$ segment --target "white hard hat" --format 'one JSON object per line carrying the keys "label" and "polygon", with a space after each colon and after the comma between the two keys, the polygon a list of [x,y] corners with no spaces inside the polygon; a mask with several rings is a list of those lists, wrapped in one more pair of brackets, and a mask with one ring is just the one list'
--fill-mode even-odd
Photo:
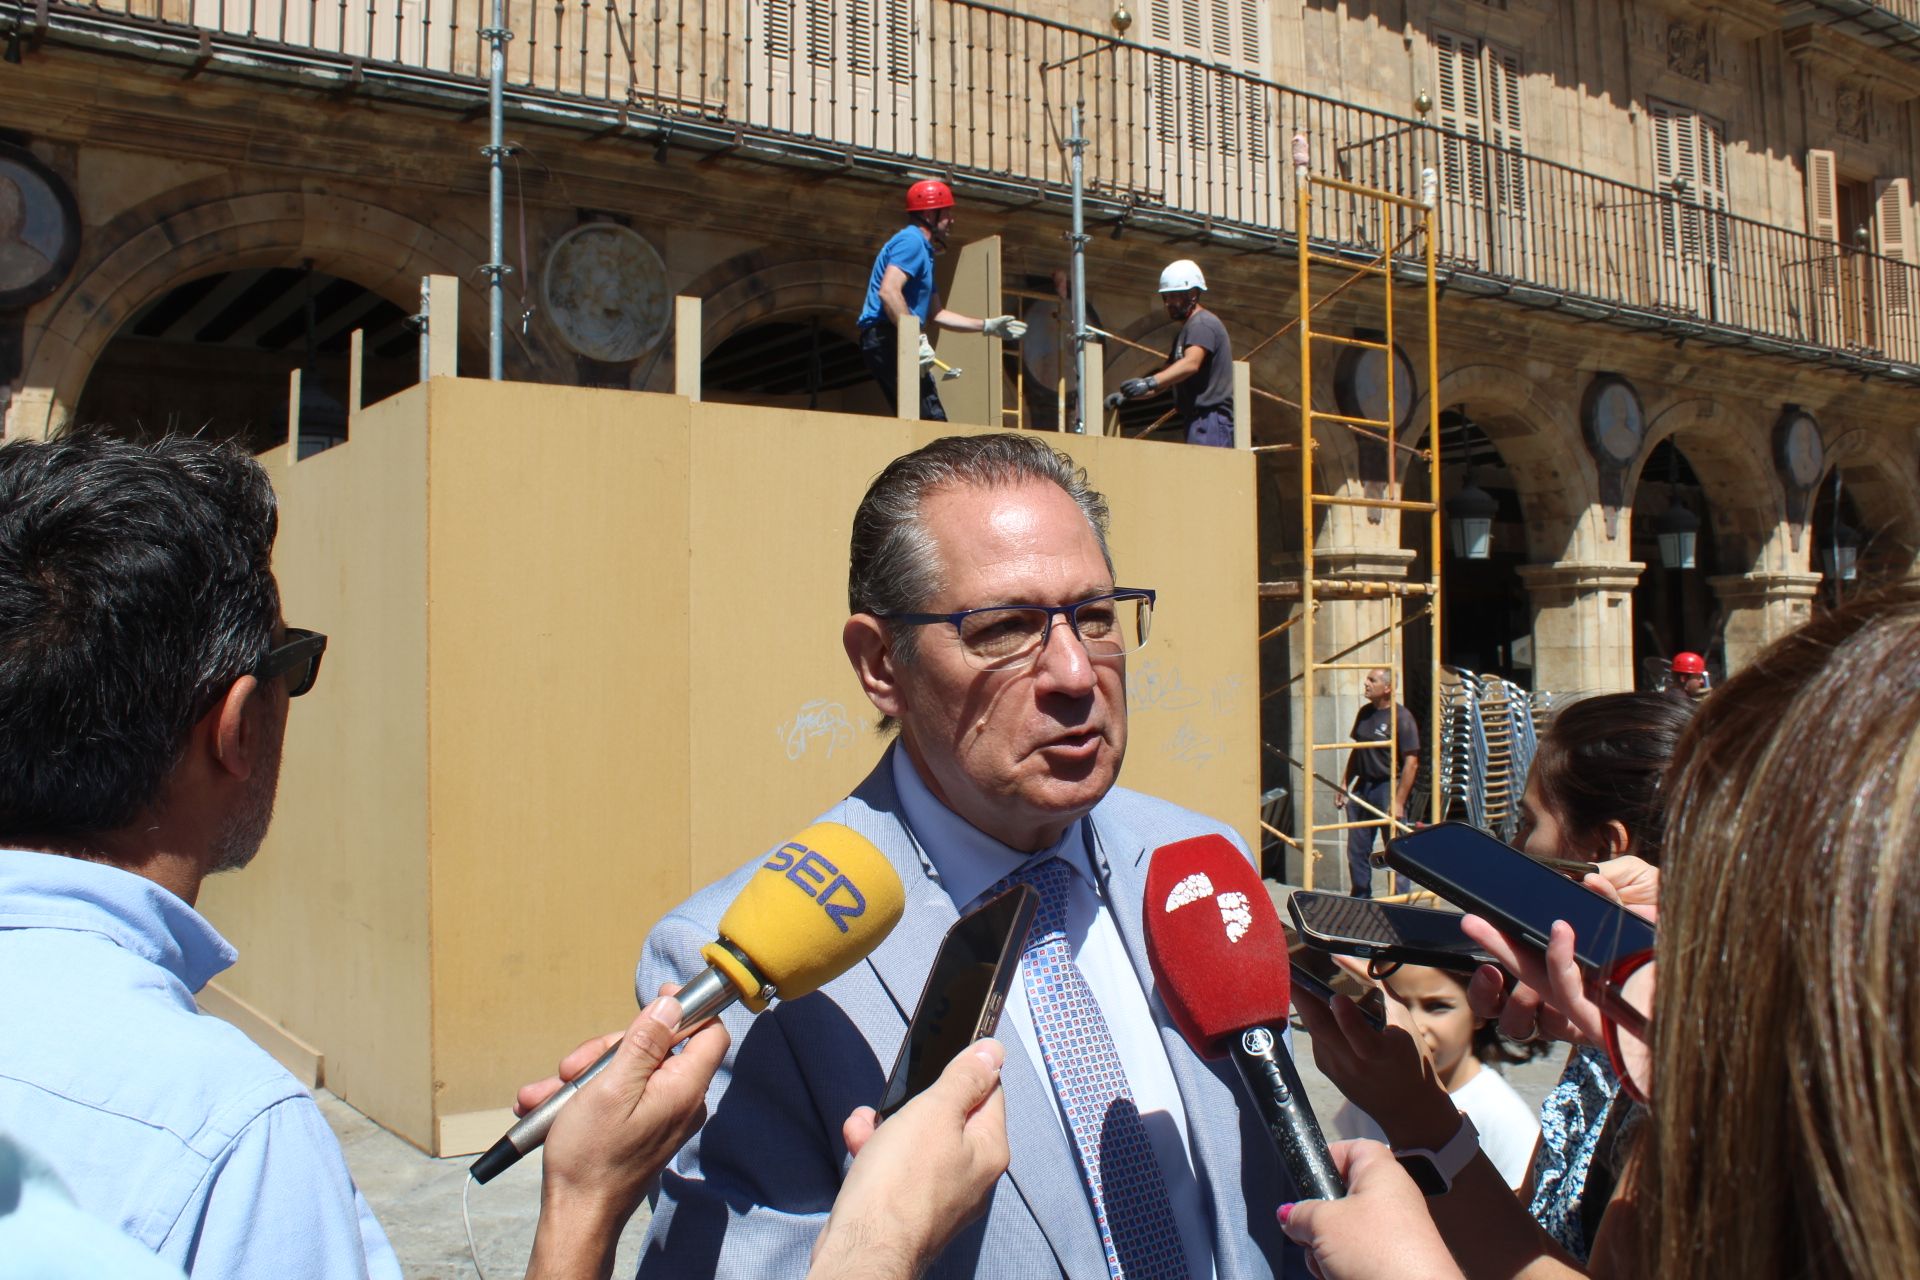
{"label": "white hard hat", "polygon": [[1172,262],[1163,269],[1160,278],[1158,291],[1162,293],[1179,292],[1191,289],[1207,290],[1207,286],[1200,268],[1193,260],[1182,259]]}

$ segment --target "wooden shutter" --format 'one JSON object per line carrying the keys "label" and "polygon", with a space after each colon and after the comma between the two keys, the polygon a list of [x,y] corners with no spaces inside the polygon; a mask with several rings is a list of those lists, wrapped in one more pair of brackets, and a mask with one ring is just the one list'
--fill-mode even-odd
{"label": "wooden shutter", "polygon": [[[1153,99],[1153,123],[1156,134],[1163,139],[1172,140],[1177,134],[1177,107],[1175,103],[1178,93],[1177,65],[1166,58],[1150,58],[1150,86]],[[1172,9],[1177,0],[1148,0],[1148,37],[1150,45],[1169,50],[1176,50]]]}
{"label": "wooden shutter", "polygon": [[[1480,137],[1480,48],[1477,40],[1437,28],[1432,33],[1435,56],[1437,124],[1440,129],[1476,138]],[[1445,194],[1456,199],[1467,198],[1477,203],[1484,197],[1475,150],[1452,138],[1442,138],[1442,173]]]}
{"label": "wooden shutter", "polygon": [[1908,316],[1914,313],[1915,265],[1917,254],[1911,216],[1911,198],[1908,178],[1881,180],[1876,195],[1875,236],[1877,253],[1892,262],[1883,265],[1882,310],[1886,316]]}
{"label": "wooden shutter", "polygon": [[765,56],[771,59],[790,59],[793,50],[794,0],[768,0],[763,9],[765,16],[763,43]]}
{"label": "wooden shutter", "polygon": [[1661,194],[1656,208],[1660,211],[1663,251],[1670,257],[1692,257],[1698,253],[1698,224],[1693,212],[1682,204],[1676,182],[1684,180],[1685,198],[1690,200],[1697,195],[1694,187],[1696,152],[1692,114],[1685,109],[1650,99],[1648,105],[1653,131],[1656,189]]}
{"label": "wooden shutter", "polygon": [[1813,288],[1819,297],[1818,321],[1824,333],[1831,333],[1838,327],[1839,241],[1836,156],[1831,150],[1813,149],[1807,152],[1807,226],[1810,236],[1835,246],[1830,249],[1818,249],[1809,256]]}
{"label": "wooden shutter", "polygon": [[1524,125],[1521,92],[1522,84],[1518,52],[1489,43],[1484,46],[1487,96],[1485,106],[1488,139],[1497,150],[1495,154],[1494,195],[1497,206],[1514,213],[1524,212],[1527,205],[1524,163],[1521,157],[1524,147]]}
{"label": "wooden shutter", "polygon": [[1704,252],[1714,260],[1725,264],[1731,260],[1731,229],[1726,218],[1717,215],[1728,210],[1730,206],[1726,169],[1725,142],[1726,128],[1723,122],[1710,116],[1696,115],[1694,119],[1697,150],[1692,198],[1715,213],[1699,215],[1702,227]]}

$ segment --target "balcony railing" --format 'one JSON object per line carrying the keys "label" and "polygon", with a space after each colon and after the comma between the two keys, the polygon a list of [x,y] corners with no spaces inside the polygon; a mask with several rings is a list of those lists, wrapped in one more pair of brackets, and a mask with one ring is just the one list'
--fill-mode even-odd
{"label": "balcony railing", "polygon": [[[747,140],[852,162],[934,171],[1056,199],[1068,188],[1067,108],[1082,105],[1088,187],[1097,219],[1169,220],[1242,242],[1278,244],[1296,232],[1289,141],[1305,134],[1315,168],[1403,194],[1418,194],[1423,167],[1440,174],[1439,261],[1461,283],[1593,317],[1735,341],[1908,377],[1920,376],[1920,268],[1700,203],[1681,191],[1650,191],[1418,122],[1278,85],[1258,77],[969,0],[507,0],[508,86],[515,102],[607,109],[716,145]],[[176,37],[211,55],[328,66],[458,93],[477,92],[486,69],[487,0],[3,0],[0,14],[32,32]],[[1317,190],[1310,234],[1337,246],[1374,251],[1393,231],[1370,224],[1336,193]]]}

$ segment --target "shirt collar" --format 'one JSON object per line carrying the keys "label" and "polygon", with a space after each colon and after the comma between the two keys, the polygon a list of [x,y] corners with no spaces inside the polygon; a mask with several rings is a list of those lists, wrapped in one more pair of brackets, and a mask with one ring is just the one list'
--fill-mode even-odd
{"label": "shirt collar", "polygon": [[907,826],[921,848],[922,855],[958,911],[965,913],[986,890],[1013,872],[1053,856],[1068,865],[1080,879],[1097,892],[1099,883],[1088,860],[1084,817],[1074,822],[1054,845],[1031,854],[1015,850],[974,827],[941,802],[925,784],[905,747],[896,744],[891,761],[892,777]]}
{"label": "shirt collar", "polygon": [[170,972],[194,993],[237,960],[237,952],[197,910],[152,880],[117,867],[52,853],[0,849],[0,928],[58,929],[95,933]]}

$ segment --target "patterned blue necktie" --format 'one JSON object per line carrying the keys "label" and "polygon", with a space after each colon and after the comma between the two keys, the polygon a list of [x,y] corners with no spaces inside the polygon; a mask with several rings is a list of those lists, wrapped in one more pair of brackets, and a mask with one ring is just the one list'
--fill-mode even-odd
{"label": "patterned blue necktie", "polygon": [[1187,1277],[1186,1262],[1165,1183],[1107,1023],[1073,956],[1066,935],[1066,909],[1072,869],[1055,856],[1008,876],[1008,883],[1023,881],[1036,888],[1041,899],[1022,959],[1023,982],[1035,1033],[1056,1096],[1065,1115],[1100,1233],[1112,1280],[1157,1280]]}

